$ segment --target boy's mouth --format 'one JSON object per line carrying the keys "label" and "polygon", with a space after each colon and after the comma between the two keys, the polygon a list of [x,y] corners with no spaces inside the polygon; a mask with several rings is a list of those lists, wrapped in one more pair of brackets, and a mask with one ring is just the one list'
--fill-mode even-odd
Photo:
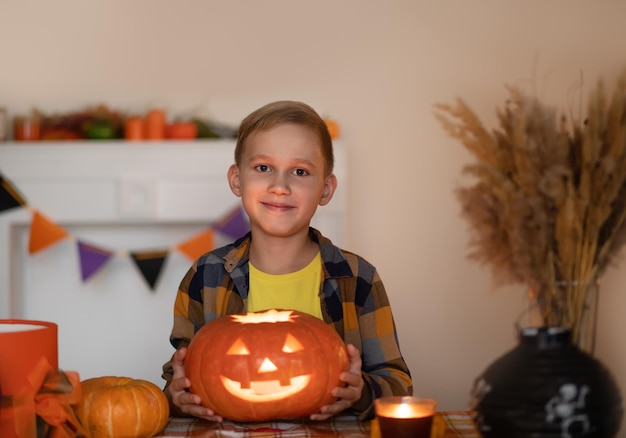
{"label": "boy's mouth", "polygon": [[284,211],[287,210],[294,208],[293,206],[285,204],[279,203],[265,202],[261,203],[266,207],[272,210]]}

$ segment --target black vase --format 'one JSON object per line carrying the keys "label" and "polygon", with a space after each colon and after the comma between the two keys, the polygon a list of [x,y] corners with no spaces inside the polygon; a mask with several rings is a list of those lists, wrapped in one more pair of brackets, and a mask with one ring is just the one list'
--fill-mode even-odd
{"label": "black vase", "polygon": [[494,362],[475,381],[471,393],[471,405],[474,415],[474,423],[484,438],[614,438],[619,430],[623,412],[621,394],[612,375],[602,363],[578,348],[571,341],[571,331],[560,327],[526,328],[520,331],[519,344]]}

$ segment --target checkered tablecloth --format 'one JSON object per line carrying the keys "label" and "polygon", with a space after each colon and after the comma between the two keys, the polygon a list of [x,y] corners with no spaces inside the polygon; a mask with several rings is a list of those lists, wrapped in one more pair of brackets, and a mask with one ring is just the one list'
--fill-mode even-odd
{"label": "checkered tablecloth", "polygon": [[476,429],[471,417],[471,413],[468,411],[445,411],[437,413],[437,416],[440,420],[440,428],[438,438],[480,438],[480,435]]}
{"label": "checkered tablecloth", "polygon": [[[164,438],[183,437],[211,438],[216,437],[255,438],[286,437],[348,437],[369,438],[376,433],[376,426],[372,427],[372,422],[358,422],[354,418],[340,417],[322,422],[300,421],[289,421],[258,423],[239,423],[227,421],[220,423],[208,422],[200,419],[172,418],[158,437]],[[481,438],[475,429],[468,411],[446,411],[437,413],[434,426],[437,438]]]}

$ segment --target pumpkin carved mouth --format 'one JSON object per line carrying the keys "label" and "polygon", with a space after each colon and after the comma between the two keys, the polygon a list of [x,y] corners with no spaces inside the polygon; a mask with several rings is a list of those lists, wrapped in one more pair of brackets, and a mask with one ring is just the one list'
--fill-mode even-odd
{"label": "pumpkin carved mouth", "polygon": [[285,398],[297,393],[306,388],[311,378],[310,375],[291,377],[289,385],[281,385],[280,380],[254,381],[250,382],[250,388],[242,388],[241,383],[220,375],[222,383],[228,392],[242,399],[253,401],[273,401]]}

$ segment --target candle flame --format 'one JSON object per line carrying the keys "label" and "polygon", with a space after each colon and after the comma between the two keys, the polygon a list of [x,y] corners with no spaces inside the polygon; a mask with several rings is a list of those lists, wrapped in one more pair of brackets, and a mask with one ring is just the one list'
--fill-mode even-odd
{"label": "candle flame", "polygon": [[408,403],[401,403],[398,407],[397,411],[396,412],[398,418],[409,418],[413,416],[414,415],[411,415],[413,410],[411,408]]}

